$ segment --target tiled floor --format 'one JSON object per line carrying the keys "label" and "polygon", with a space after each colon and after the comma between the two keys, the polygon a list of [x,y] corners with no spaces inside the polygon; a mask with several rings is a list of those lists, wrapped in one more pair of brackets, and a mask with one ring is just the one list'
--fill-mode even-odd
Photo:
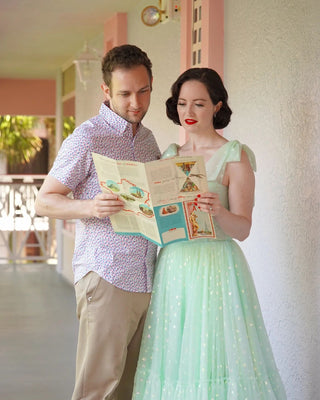
{"label": "tiled floor", "polygon": [[70,400],[73,387],[75,368],[75,360],[78,322],[76,318],[74,288],[55,271],[55,266],[36,264],[14,266],[0,264],[0,400]]}

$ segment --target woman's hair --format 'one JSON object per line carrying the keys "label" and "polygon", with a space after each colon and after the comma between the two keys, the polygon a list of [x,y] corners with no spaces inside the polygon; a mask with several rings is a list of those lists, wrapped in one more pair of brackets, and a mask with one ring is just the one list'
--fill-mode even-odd
{"label": "woman's hair", "polygon": [[168,118],[172,120],[176,124],[181,125],[178,114],[177,106],[181,88],[185,82],[193,80],[203,83],[206,87],[212,102],[215,106],[220,101],[222,102],[222,106],[213,119],[213,125],[215,129],[221,129],[225,127],[229,124],[232,111],[228,105],[228,94],[218,73],[212,69],[208,68],[191,68],[182,73],[174,83],[171,88],[171,97],[166,102],[166,110]]}
{"label": "woman's hair", "polygon": [[129,69],[138,66],[142,65],[146,67],[151,83],[152,77],[152,64],[146,53],[136,46],[127,44],[119,46],[113,48],[106,54],[102,60],[102,69],[103,79],[106,85],[110,87],[111,83],[112,73],[115,69],[120,68]]}

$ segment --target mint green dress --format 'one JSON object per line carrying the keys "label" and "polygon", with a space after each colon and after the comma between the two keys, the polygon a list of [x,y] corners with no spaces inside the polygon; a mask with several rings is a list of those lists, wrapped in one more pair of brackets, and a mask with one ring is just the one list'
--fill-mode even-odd
{"label": "mint green dress", "polygon": [[[199,239],[170,244],[161,249],[157,262],[151,303],[147,316],[135,381],[133,400],[286,400],[285,391],[276,366],[264,324],[252,277],[244,255],[236,242],[222,231],[215,221],[217,239]],[[240,161],[241,151],[245,150],[255,171],[255,158],[252,150],[236,141],[230,141],[223,145],[206,164],[210,191],[219,193],[221,202],[228,208],[228,188],[222,184],[226,163]],[[172,144],[164,154],[165,157],[177,155],[179,146]]]}

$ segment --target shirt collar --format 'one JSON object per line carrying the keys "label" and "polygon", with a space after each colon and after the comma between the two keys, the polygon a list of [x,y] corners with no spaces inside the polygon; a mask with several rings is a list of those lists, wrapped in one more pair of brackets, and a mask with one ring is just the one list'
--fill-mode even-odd
{"label": "shirt collar", "polygon": [[[110,109],[108,102],[107,101],[103,103],[102,102],[100,109],[100,114],[105,121],[106,121],[108,125],[121,134],[128,132],[132,134],[132,124],[121,117]],[[141,122],[138,127],[137,134],[140,129],[142,125]]]}

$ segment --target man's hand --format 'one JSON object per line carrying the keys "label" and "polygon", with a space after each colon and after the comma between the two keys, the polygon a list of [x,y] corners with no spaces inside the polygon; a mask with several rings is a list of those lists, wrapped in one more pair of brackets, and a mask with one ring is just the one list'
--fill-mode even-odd
{"label": "man's hand", "polygon": [[112,215],[122,210],[124,206],[124,201],[120,200],[118,196],[112,193],[100,193],[93,199],[73,199],[68,196],[71,191],[68,187],[64,185],[52,176],[48,175],[39,191],[36,201],[35,208],[38,215],[61,219],[77,219],[97,217],[98,218],[104,218]]}
{"label": "man's hand", "polygon": [[110,216],[119,212],[124,208],[124,203],[117,195],[109,193],[99,193],[92,201],[92,210],[91,212],[94,217],[100,218],[104,218]]}

